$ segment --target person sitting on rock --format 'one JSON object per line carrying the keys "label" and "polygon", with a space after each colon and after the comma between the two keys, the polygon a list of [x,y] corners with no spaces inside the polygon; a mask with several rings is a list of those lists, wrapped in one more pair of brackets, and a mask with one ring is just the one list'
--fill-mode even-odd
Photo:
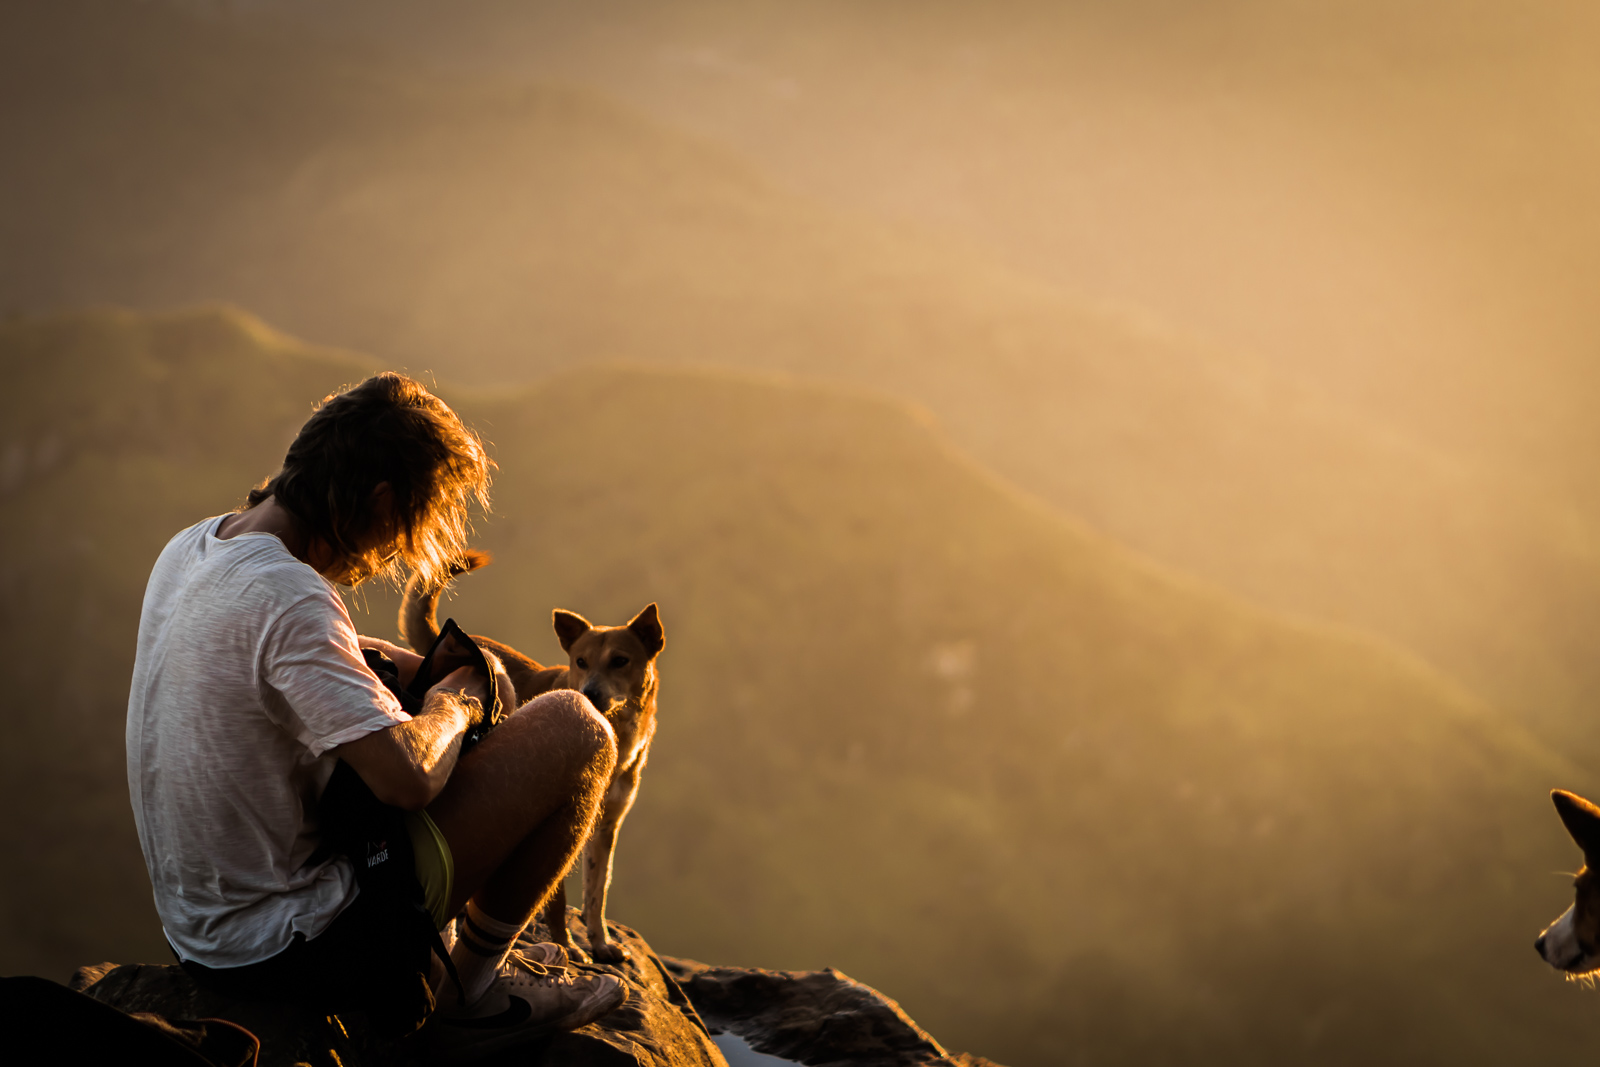
{"label": "person sitting on rock", "polygon": [[[548,692],[513,711],[463,758],[462,735],[481,714],[490,683],[462,667],[428,691],[420,712],[409,716],[364,661],[363,648],[382,648],[409,681],[421,658],[382,641],[359,637],[336,589],[407,568],[438,578],[464,552],[470,503],[486,506],[491,460],[452,410],[413,379],[385,372],[323,401],[294,440],[279,472],[250,493],[242,510],[198,523],[171,539],[154,565],[143,602],[126,730],[128,780],[135,821],[165,934],[185,970],[201,985],[237,998],[293,1000],[325,1013],[415,1008],[418,1022],[439,1002],[429,1027],[446,1058],[465,1058],[598,1018],[626,997],[617,977],[567,969],[564,951],[552,944],[513,946],[575,859],[595,820],[617,754],[611,728],[580,693]],[[318,799],[339,760],[349,764],[380,801],[402,809],[428,911],[439,930],[461,915],[451,955],[461,992],[430,956],[433,932],[399,920],[395,901],[358,889],[350,859],[319,847]]]}

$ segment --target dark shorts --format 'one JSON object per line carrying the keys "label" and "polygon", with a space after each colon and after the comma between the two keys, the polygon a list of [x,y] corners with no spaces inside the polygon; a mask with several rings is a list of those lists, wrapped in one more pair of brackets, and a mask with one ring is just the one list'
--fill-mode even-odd
{"label": "dark shorts", "polygon": [[297,933],[289,947],[265,961],[237,968],[210,968],[193,961],[182,961],[182,967],[200,985],[230,998],[290,1002],[327,1014],[363,1013],[377,1029],[405,1033],[420,1026],[434,1006],[427,983],[432,945],[427,922],[419,923],[411,904],[363,891],[320,936],[309,940]]}

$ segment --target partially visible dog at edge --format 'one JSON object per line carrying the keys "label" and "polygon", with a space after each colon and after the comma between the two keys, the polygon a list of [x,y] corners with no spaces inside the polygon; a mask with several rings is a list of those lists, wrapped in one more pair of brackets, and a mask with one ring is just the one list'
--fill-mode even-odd
{"label": "partially visible dog at edge", "polygon": [[[616,963],[628,957],[626,948],[610,939],[604,919],[618,830],[637,797],[656,724],[658,678],[655,661],[665,645],[657,604],[651,603],[624,626],[595,626],[576,613],[558,609],[553,612],[553,627],[570,663],[565,667],[546,667],[499,641],[473,634],[474,641],[499,657],[515,688],[518,705],[553,689],[579,690],[609,722],[616,736],[617,761],[597,822],[584,853],[584,917],[593,958],[599,962]],[[400,633],[414,650],[425,651],[438,636],[437,604],[444,586],[425,587],[415,575],[407,584],[399,616]],[[562,945],[575,960],[584,958],[567,929],[565,884],[559,882],[543,916],[555,942]],[[451,578],[489,564],[489,554],[471,550],[451,570]]]}
{"label": "partially visible dog at edge", "polygon": [[1600,969],[1600,807],[1577,795],[1563,790],[1554,790],[1551,797],[1564,825],[1583,853],[1586,865],[1575,875],[1575,902],[1537,937],[1535,946],[1541,957],[1551,966],[1574,979],[1593,978]]}

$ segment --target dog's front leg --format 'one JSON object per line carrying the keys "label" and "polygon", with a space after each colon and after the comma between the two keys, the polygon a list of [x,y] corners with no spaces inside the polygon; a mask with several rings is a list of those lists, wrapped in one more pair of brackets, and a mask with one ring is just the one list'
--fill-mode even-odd
{"label": "dog's front leg", "polygon": [[550,941],[565,948],[569,958],[576,962],[588,962],[587,957],[573,940],[567,924],[567,899],[564,879],[557,882],[543,912],[544,922],[549,931]]}
{"label": "dog's front leg", "polygon": [[592,956],[598,962],[618,964],[629,957],[626,947],[611,940],[605,922],[606,899],[612,876],[614,851],[619,830],[638,793],[645,758],[642,753],[632,766],[617,775],[608,789],[600,817],[586,849],[586,862],[584,876],[584,915]]}

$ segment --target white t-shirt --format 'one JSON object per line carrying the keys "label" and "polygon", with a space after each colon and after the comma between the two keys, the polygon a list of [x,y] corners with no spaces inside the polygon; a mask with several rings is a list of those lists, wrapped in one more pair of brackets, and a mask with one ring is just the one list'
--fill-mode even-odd
{"label": "white t-shirt", "polygon": [[319,841],[315,804],[337,761],[329,749],[410,718],[364,663],[352,622],[334,587],[267,533],[246,533],[223,541],[214,535],[224,516],[202,522],[174,536],[156,561],[144,598],[126,727],[127,770],[132,805],[158,911],[169,940],[181,956],[217,968],[260,962],[288,947],[295,932],[316,938],[356,895],[352,867],[341,857],[307,864]]}

